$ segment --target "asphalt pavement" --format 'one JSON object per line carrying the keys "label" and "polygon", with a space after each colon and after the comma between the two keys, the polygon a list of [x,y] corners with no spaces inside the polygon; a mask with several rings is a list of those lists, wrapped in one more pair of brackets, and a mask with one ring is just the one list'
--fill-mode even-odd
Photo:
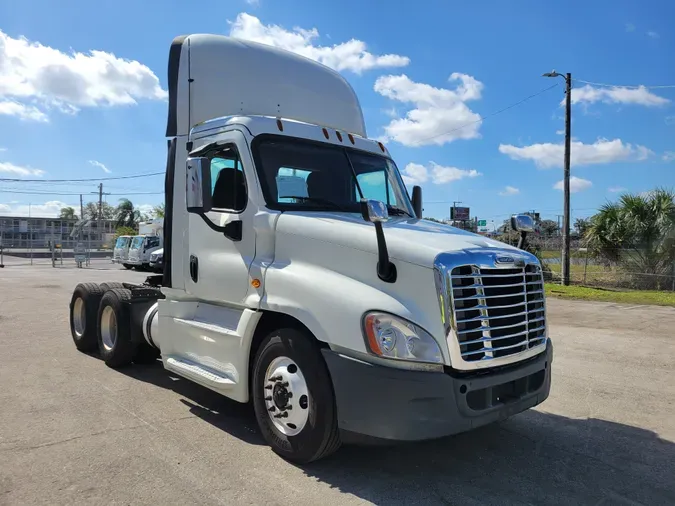
{"label": "asphalt pavement", "polygon": [[29,266],[9,260],[0,272],[0,504],[182,504],[339,505],[343,504],[506,505],[512,504],[675,505],[675,309],[548,299],[550,333],[555,345],[552,392],[545,404],[498,424],[437,441],[391,447],[344,447],[332,457],[301,468],[281,460],[263,443],[250,406],[238,404],[155,366],[135,366],[117,371],[106,367],[98,358],[77,352],[71,340],[68,323],[68,305],[73,286],[80,281],[141,281],[147,274],[122,269],[106,261],[94,261],[89,269],[76,269],[71,261],[56,269],[48,265]]}

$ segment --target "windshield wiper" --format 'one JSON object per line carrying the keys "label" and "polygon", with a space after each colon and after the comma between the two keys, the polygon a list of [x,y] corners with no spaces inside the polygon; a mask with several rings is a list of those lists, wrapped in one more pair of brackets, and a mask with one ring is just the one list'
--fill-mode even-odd
{"label": "windshield wiper", "polygon": [[389,205],[387,205],[387,209],[389,214],[395,216],[399,216],[406,215],[410,217],[413,217],[410,213],[405,210],[401,208]]}
{"label": "windshield wiper", "polygon": [[342,206],[330,200],[319,197],[303,196],[294,196],[284,196],[279,198],[289,198],[298,199],[307,202],[314,202],[323,204],[327,204],[341,211],[347,211]]}

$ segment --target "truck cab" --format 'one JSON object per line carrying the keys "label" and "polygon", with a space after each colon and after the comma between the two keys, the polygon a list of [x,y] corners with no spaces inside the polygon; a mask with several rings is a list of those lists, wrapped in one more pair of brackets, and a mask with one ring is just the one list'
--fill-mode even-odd
{"label": "truck cab", "polygon": [[122,235],[117,238],[113,251],[112,263],[127,264],[129,249],[131,242],[132,236]]}
{"label": "truck cab", "polygon": [[[276,453],[293,462],[306,463],[334,453],[342,442],[423,440],[451,435],[509,417],[543,402],[549,395],[553,352],[547,329],[542,271],[538,258],[522,249],[422,218],[422,189],[407,189],[396,164],[384,143],[368,139],[360,105],[352,87],[336,72],[314,61],[271,47],[215,35],[192,35],[175,39],[169,54],[168,150],[165,195],[163,274],[140,285],[109,288],[78,285],[71,300],[71,329],[76,346],[83,351],[97,346],[108,366],[119,367],[157,355],[166,369],[239,402],[252,402],[261,433]],[[515,229],[526,232],[533,227],[530,217],[519,215],[512,220]]]}
{"label": "truck cab", "polygon": [[151,255],[156,251],[162,247],[162,241],[160,236],[150,235],[136,235],[131,240],[128,255],[128,264],[139,269],[148,269],[150,266]]}

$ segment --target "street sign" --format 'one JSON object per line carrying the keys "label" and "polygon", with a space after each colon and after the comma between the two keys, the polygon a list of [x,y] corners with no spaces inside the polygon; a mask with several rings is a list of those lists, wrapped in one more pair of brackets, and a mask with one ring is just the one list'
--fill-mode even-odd
{"label": "street sign", "polygon": [[466,207],[451,207],[451,219],[461,221],[465,221],[470,219],[470,208]]}
{"label": "street sign", "polygon": [[487,220],[478,220],[478,226],[481,227],[486,227],[487,225]]}

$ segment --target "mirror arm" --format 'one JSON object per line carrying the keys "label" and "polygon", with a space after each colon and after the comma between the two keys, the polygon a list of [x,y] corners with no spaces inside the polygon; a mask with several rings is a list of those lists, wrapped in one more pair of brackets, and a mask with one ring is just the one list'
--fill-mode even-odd
{"label": "mirror arm", "polygon": [[524,249],[526,242],[527,232],[525,231],[521,231],[521,232],[517,247],[519,249]]}
{"label": "mirror arm", "polygon": [[376,221],[374,223],[376,234],[378,250],[377,276],[383,281],[389,283],[394,283],[397,277],[397,273],[395,265],[389,259],[386,241],[383,230],[382,222]]}

